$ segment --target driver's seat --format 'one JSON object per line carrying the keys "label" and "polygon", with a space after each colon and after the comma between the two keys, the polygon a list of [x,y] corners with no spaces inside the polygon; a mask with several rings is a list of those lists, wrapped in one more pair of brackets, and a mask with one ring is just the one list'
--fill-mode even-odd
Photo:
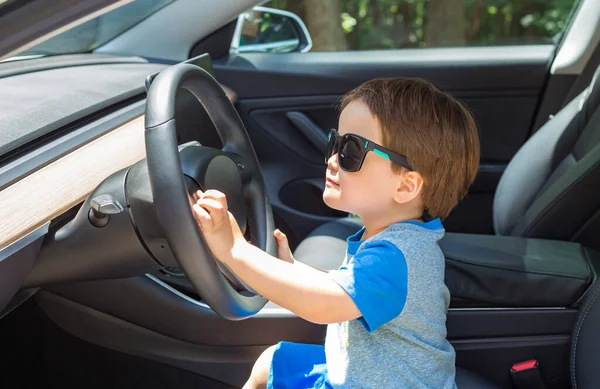
{"label": "driver's seat", "polygon": [[[579,242],[588,247],[600,249],[600,241],[597,233],[600,229],[600,140],[600,66],[587,89],[567,105],[532,136],[521,148],[509,163],[496,190],[493,206],[494,228],[496,234],[501,235],[571,241]],[[342,263],[346,248],[346,238],[356,232],[362,226],[359,219],[344,218],[322,225],[309,234],[300,244],[294,253],[296,259],[322,269],[335,269]],[[586,360],[581,357],[581,348],[577,349],[580,331],[575,331],[573,355],[580,359],[573,366],[573,387],[588,389],[594,383],[586,378],[594,373],[600,383],[600,369],[588,368],[584,386],[575,386],[575,368],[580,364],[594,364],[590,357]],[[457,370],[457,381],[460,389],[493,387],[466,372]],[[594,312],[596,323],[600,323],[600,306],[589,312],[581,311],[583,320]],[[589,306],[594,304],[600,292],[600,287],[596,287]],[[600,347],[600,336],[596,342]],[[590,338],[587,348],[593,342]]]}

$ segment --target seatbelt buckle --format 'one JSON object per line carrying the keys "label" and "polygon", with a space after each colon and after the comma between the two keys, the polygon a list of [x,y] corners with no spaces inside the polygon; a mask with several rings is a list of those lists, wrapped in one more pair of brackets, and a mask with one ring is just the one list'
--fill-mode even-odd
{"label": "seatbelt buckle", "polygon": [[511,368],[511,374],[513,382],[517,389],[548,389],[541,376],[539,365],[537,360],[530,360],[523,362],[514,364]]}

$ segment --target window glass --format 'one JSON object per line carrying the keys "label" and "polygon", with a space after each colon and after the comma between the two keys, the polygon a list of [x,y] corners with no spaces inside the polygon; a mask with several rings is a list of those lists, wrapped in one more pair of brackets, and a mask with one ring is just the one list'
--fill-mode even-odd
{"label": "window glass", "polygon": [[79,25],[47,40],[17,55],[19,57],[42,55],[53,55],[83,53],[90,52],[111,40],[142,21],[164,6],[175,0],[137,0]]}
{"label": "window glass", "polygon": [[341,50],[362,50],[449,47],[556,44],[565,30],[579,0],[271,0],[263,6],[286,10],[295,13],[305,22],[313,42],[312,51]]}

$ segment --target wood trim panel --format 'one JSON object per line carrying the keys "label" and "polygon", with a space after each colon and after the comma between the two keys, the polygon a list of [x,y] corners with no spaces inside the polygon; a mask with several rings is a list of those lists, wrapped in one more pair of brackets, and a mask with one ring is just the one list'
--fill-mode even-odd
{"label": "wood trim panel", "polygon": [[[144,137],[144,116],[142,115],[83,146],[8,187],[0,191],[0,250],[60,215],[79,203],[83,202],[99,183],[111,174],[135,163],[146,157]],[[237,97],[235,91],[221,84],[232,103],[236,103]]]}
{"label": "wood trim panel", "polygon": [[68,210],[84,200],[100,182],[113,173],[137,162],[145,157],[144,129],[144,116],[141,116],[113,130],[107,134],[83,146],[8,187],[0,192],[0,250]]}

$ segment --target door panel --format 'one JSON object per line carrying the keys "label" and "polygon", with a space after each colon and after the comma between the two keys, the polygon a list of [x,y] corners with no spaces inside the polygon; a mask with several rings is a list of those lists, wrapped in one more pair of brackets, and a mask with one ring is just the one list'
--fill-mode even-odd
{"label": "door panel", "polygon": [[344,94],[361,83],[375,77],[405,76],[425,78],[465,103],[473,113],[480,130],[482,159],[479,174],[469,194],[444,223],[447,231],[492,234],[492,205],[494,192],[504,168],[529,135],[554,49],[551,45],[519,47],[434,49],[358,52],[334,52],[274,54],[257,53],[237,55],[215,63],[218,79],[235,90],[239,97],[237,108],[246,125],[262,166],[278,226],[287,233],[292,245],[304,238],[312,229],[325,222],[344,215],[324,206],[319,193],[324,186],[325,165],[321,143],[328,130],[337,127],[339,101]]}

